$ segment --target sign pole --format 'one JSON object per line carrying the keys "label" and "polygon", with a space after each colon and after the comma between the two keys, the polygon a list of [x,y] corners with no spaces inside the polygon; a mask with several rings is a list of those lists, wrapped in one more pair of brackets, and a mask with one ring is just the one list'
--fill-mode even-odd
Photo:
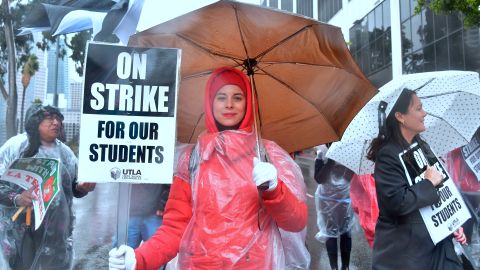
{"label": "sign pole", "polygon": [[117,248],[121,245],[127,245],[128,233],[128,224],[129,216],[131,188],[132,184],[128,183],[119,183],[118,201],[117,208],[117,231],[116,229]]}

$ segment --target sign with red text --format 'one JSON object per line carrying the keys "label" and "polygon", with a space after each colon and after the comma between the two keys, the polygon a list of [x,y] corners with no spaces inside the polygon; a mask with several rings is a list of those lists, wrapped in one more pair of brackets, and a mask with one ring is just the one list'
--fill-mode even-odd
{"label": "sign with red text", "polygon": [[33,207],[35,215],[35,231],[40,226],[50,205],[60,190],[59,183],[60,183],[58,169],[59,171],[59,163],[57,159],[39,158],[21,158],[14,161],[1,177],[1,180],[13,183],[27,190],[34,186],[33,193],[37,199],[33,201]]}
{"label": "sign with red text", "polygon": [[115,182],[138,183],[172,183],[176,128],[176,110],[180,56],[180,50],[167,48],[148,48],[130,47],[92,42],[88,44],[84,80],[79,149],[79,165],[78,176],[80,182]]}
{"label": "sign with red text", "polygon": [[408,183],[411,186],[421,181],[425,181],[424,176],[427,166],[432,166],[442,174],[443,178],[442,183],[436,187],[439,199],[436,203],[419,209],[421,215],[434,244],[438,243],[456,230],[471,217],[466,205],[461,195],[443,165],[430,148],[426,144],[423,148],[417,143],[413,143],[409,149],[399,154],[400,160],[404,168]]}

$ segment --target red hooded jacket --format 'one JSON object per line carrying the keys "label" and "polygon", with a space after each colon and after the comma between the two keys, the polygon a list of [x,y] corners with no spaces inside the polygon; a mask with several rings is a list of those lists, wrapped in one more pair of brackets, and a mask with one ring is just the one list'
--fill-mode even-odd
{"label": "red hooded jacket", "polygon": [[[271,163],[276,167],[278,174],[278,185],[273,191],[260,194],[252,177],[253,159],[256,155],[256,136],[253,130],[253,110],[249,80],[241,71],[229,68],[221,68],[214,72],[207,83],[205,98],[205,115],[207,131],[200,136],[193,152],[191,147],[180,156],[164,215],[163,223],[154,236],[135,251],[138,269],[156,269],[178,255],[178,268],[183,269],[285,269],[285,256],[278,227],[288,231],[301,231],[307,224],[306,190],[301,171],[288,154],[274,142],[262,140]],[[227,84],[242,84],[241,87],[246,96],[247,103],[245,116],[237,130],[218,131],[212,112],[213,97],[220,86]],[[219,85],[218,80],[226,80]]]}

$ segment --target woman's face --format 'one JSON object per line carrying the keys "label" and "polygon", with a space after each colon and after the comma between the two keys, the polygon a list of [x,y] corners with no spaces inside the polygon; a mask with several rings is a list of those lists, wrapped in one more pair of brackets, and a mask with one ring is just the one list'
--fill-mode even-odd
{"label": "woman's face", "polygon": [[58,136],[60,132],[62,123],[62,120],[57,115],[53,114],[50,115],[45,117],[39,125],[38,129],[39,131],[41,141],[43,141],[49,143],[53,142]]}
{"label": "woman's face", "polygon": [[427,114],[423,109],[421,101],[417,95],[412,95],[412,99],[409,106],[408,110],[406,114],[400,114],[400,117],[397,117],[397,119],[400,123],[401,128],[407,137],[413,137],[418,134],[426,130],[424,123],[424,119]]}
{"label": "woman's face", "polygon": [[213,115],[216,121],[222,125],[227,127],[231,127],[239,124],[243,119],[245,114],[246,106],[246,98],[241,88],[236,85],[225,85],[219,89],[216,94],[213,101]]}

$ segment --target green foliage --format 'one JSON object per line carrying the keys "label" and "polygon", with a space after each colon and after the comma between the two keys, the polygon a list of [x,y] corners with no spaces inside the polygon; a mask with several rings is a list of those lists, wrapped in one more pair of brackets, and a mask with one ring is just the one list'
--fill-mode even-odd
{"label": "green foliage", "polygon": [[39,66],[38,57],[34,54],[28,54],[30,55],[26,56],[27,60],[23,66],[22,73],[26,75],[33,76],[39,70]]}
{"label": "green foliage", "polygon": [[[16,53],[17,69],[23,67],[34,45],[38,48],[44,51],[50,49],[59,36],[53,37],[49,32],[42,32],[43,36],[41,41],[34,44],[32,35],[25,35],[19,36],[15,35],[15,47]],[[0,8],[0,29],[1,29],[6,19],[11,19],[12,21],[13,29],[17,30],[21,28],[24,18],[29,15],[35,3],[48,3],[52,1],[29,0],[31,1],[15,1],[15,5],[11,5],[10,14],[7,14]],[[83,74],[85,47],[86,49],[86,42],[91,39],[91,31],[87,30],[75,34],[71,42],[68,46],[72,51],[72,55],[70,56],[75,63],[77,72],[80,76]],[[5,35],[0,34],[0,83],[5,83],[2,79],[7,72],[8,51],[6,45]],[[67,51],[63,48],[59,53],[58,57],[62,58],[67,55]]]}
{"label": "green foliage", "polygon": [[[47,33],[43,35],[42,41],[37,44],[33,44],[33,39],[32,35],[24,35],[20,36],[16,35],[18,30],[22,27],[22,23],[31,12],[35,4],[42,3],[50,3],[52,0],[1,0],[0,9],[0,39],[0,91],[1,97],[7,101],[7,112],[5,117],[7,138],[16,134],[17,130],[17,101],[18,97],[16,83],[10,83],[7,90],[5,84],[5,77],[9,76],[9,82],[16,82],[16,73],[21,67],[23,74],[22,83],[24,86],[24,91],[29,82],[23,78],[28,79],[33,67],[29,66],[25,69],[25,63],[29,60],[30,52],[34,45],[43,50],[47,49],[56,42],[57,37],[53,37]],[[77,62],[77,73],[83,74],[83,66],[85,46],[86,42],[92,34],[78,33],[79,38],[69,46],[73,51],[74,58]],[[63,58],[67,53],[65,49],[61,49],[58,56]]]}
{"label": "green foliage", "polygon": [[84,31],[76,33],[76,35],[72,37],[70,44],[67,44],[68,47],[72,49],[72,55],[70,56],[75,63],[75,69],[79,76],[83,76],[84,64],[84,63],[87,41],[92,39],[92,35],[91,31],[87,30],[89,31]]}
{"label": "green foliage", "polygon": [[464,27],[480,27],[480,0],[417,0],[417,5],[415,8],[415,14],[419,14],[423,8],[429,8],[435,12],[439,14],[446,15],[457,12],[461,12],[464,16]]}
{"label": "green foliage", "polygon": [[32,105],[35,104],[41,104],[39,105],[43,104],[43,101],[37,98],[32,101]]}
{"label": "green foliage", "polygon": [[[14,29],[19,29],[25,13],[28,9],[26,5],[19,3],[10,7],[10,13],[6,13],[3,9],[0,9],[0,26],[3,33],[3,26],[7,20],[11,20],[12,25]],[[30,52],[31,48],[31,37],[27,35],[25,36],[15,36],[14,40],[16,53],[17,69],[24,65],[27,60],[27,56]],[[7,72],[8,52],[6,40],[6,36],[2,33],[0,36],[0,83],[3,83],[3,77]]]}

